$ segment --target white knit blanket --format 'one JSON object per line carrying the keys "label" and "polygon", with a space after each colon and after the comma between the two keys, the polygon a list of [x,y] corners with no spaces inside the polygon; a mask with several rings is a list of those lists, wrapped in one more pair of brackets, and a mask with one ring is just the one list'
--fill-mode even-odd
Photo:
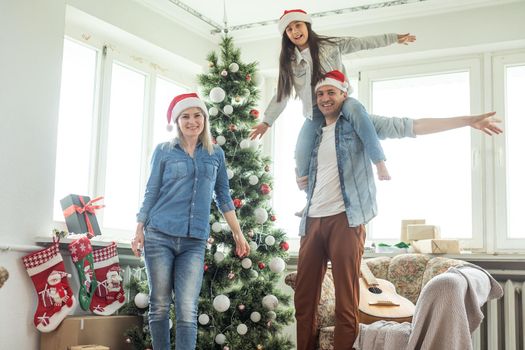
{"label": "white knit blanket", "polygon": [[484,316],[480,308],[489,300],[501,297],[504,293],[501,287],[488,272],[475,265],[468,264],[463,266],[450,268],[447,272],[434,277],[425,285],[417,302],[412,323],[401,323],[381,321],[368,325],[360,324],[360,333],[354,344],[355,350],[469,350],[473,348],[471,337],[472,332],[479,326]]}

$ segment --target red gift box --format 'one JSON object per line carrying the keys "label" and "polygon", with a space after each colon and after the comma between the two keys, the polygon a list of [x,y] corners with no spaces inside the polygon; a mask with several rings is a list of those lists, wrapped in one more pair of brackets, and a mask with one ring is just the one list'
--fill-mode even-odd
{"label": "red gift box", "polygon": [[104,197],[98,197],[91,200],[89,196],[84,196],[71,194],[60,200],[61,205],[64,215],[68,231],[72,233],[87,233],[89,239],[93,237],[93,236],[102,234],[96,217],[95,210],[103,208],[105,205],[93,205]]}

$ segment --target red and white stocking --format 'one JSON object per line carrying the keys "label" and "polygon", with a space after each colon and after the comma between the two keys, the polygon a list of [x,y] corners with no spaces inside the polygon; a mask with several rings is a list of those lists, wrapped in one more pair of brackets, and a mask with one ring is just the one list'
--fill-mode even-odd
{"label": "red and white stocking", "polygon": [[63,260],[59,250],[59,244],[57,240],[50,247],[30,254],[22,258],[23,262],[28,273],[34,284],[38,297],[38,303],[36,312],[34,316],[34,323],[37,329],[42,332],[49,332],[54,330],[69,313],[73,310],[76,305],[76,300],[69,286],[67,278],[72,276],[65,272]]}
{"label": "red and white stocking", "polygon": [[90,308],[93,313],[100,315],[111,315],[125,304],[125,300],[124,291],[122,287],[122,280],[120,273],[119,259],[117,253],[117,247],[114,241],[109,246],[93,251],[95,274],[97,282],[97,287],[90,305]]}

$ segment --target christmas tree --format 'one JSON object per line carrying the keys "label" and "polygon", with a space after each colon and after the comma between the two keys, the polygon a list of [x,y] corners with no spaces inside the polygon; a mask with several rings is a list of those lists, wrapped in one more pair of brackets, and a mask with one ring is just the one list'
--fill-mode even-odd
{"label": "christmas tree", "polygon": [[[294,344],[280,331],[293,320],[293,310],[289,307],[291,297],[281,291],[277,285],[285,268],[288,247],[285,232],[275,228],[273,222],[277,219],[271,208],[272,177],[270,171],[270,158],[262,155],[259,140],[249,140],[250,129],[258,123],[259,113],[255,108],[258,97],[256,63],[243,64],[240,59],[240,50],[235,48],[231,37],[224,36],[220,44],[220,57],[213,51],[208,56],[208,72],[198,76],[201,87],[200,95],[207,102],[211,131],[215,142],[221,146],[225,153],[232,196],[241,227],[251,247],[250,256],[241,259],[234,255],[234,241],[228,226],[213,203],[210,218],[211,231],[207,246],[204,276],[200,297],[198,321],[199,325],[197,349],[230,350],[247,350],[251,349],[282,350],[292,349]],[[136,302],[128,307],[128,313],[144,313],[147,319],[147,283],[141,272],[133,274],[130,285],[131,299]],[[146,322],[142,334],[137,330],[129,331],[127,341],[134,343],[137,349],[146,349],[151,346]]]}

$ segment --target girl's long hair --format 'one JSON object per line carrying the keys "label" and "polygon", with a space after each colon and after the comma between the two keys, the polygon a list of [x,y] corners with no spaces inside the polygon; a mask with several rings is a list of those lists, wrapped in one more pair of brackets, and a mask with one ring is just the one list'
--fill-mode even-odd
{"label": "girl's long hair", "polygon": [[[285,31],[282,36],[281,51],[279,61],[279,72],[277,94],[277,101],[279,101],[290,96],[292,91],[293,83],[293,75],[291,61],[293,60],[295,45],[290,40]],[[308,45],[312,59],[312,76],[311,83],[312,87],[316,85],[318,81],[322,79],[325,73],[322,69],[319,56],[320,46],[325,43],[330,44],[335,44],[335,37],[320,36],[313,31],[310,23],[305,22],[308,33]]]}

